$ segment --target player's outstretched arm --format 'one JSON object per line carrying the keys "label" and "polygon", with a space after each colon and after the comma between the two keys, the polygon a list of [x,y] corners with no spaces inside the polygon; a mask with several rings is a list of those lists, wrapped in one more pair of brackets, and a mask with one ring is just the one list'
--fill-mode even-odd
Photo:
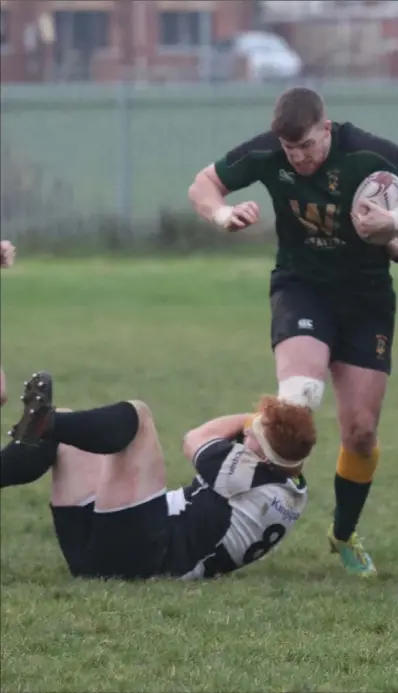
{"label": "player's outstretched arm", "polygon": [[0,265],[2,269],[10,267],[13,265],[15,258],[16,250],[14,245],[8,240],[0,241]]}
{"label": "player's outstretched arm", "polygon": [[209,421],[196,428],[192,429],[186,433],[183,443],[183,451],[185,456],[192,462],[198,450],[208,442],[220,438],[224,438],[232,440],[242,432],[248,420],[252,415],[251,413],[244,413],[242,414],[229,415],[216,418]]}
{"label": "player's outstretched arm", "polygon": [[215,171],[215,165],[211,164],[200,171],[199,171],[189,189],[188,194],[190,200],[197,213],[205,220],[212,222],[216,213],[221,207],[225,206],[224,198],[229,194],[229,190],[225,187]]}
{"label": "player's outstretched arm", "polygon": [[225,156],[201,170],[196,176],[188,191],[189,198],[194,208],[201,217],[214,223],[221,228],[227,229],[231,231],[243,229],[259,221],[259,208],[256,202],[251,201],[241,203],[233,206],[225,204],[225,197],[230,193],[238,191],[248,187],[259,180],[260,171],[263,170],[264,156],[270,154],[278,146],[278,141],[272,133],[268,132],[260,134],[228,151]]}
{"label": "player's outstretched arm", "polygon": [[216,171],[215,164],[211,164],[198,173],[189,189],[189,197],[194,208],[201,217],[206,220],[216,224],[218,227],[230,230],[237,230],[246,228],[259,220],[259,208],[256,202],[252,201],[241,203],[237,205],[226,205],[224,199],[231,191],[227,189],[219,177]]}

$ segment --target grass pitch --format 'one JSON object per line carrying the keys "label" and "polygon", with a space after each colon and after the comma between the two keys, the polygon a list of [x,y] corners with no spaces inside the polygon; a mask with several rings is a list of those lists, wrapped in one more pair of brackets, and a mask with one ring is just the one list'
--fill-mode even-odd
{"label": "grass pitch", "polygon": [[[306,514],[280,549],[265,559],[229,577],[212,582],[189,584],[158,580],[142,584],[86,583],[70,579],[54,538],[48,507],[50,475],[30,486],[5,490],[2,495],[2,690],[11,693],[19,691],[59,692],[184,692],[345,691],[398,692],[398,542],[396,525],[398,476],[398,382],[396,374],[392,377],[381,426],[382,460],[360,527],[381,574],[375,582],[362,583],[343,574],[337,558],[328,553],[325,537],[333,504],[333,479],[338,442],[335,412],[330,391],[318,415],[319,443],[307,471],[311,497]],[[17,415],[22,380],[38,368],[54,373],[56,405],[82,408],[126,398],[144,398],[154,410],[167,459],[170,488],[189,480],[193,472],[181,453],[181,439],[186,429],[216,415],[250,409],[262,391],[275,391],[273,360],[269,347],[268,274],[271,267],[267,259],[214,258],[166,261],[95,261],[87,263],[19,262],[12,271],[2,274],[3,361],[8,376],[9,402],[2,412],[3,443],[6,431]]]}

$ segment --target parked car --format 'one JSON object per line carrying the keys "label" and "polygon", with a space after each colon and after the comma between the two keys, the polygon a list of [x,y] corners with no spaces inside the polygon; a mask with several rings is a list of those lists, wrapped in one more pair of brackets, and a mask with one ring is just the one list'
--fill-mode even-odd
{"label": "parked car", "polygon": [[247,62],[249,79],[255,81],[261,81],[273,78],[295,78],[301,74],[303,67],[303,63],[300,57],[281,36],[268,32],[253,31],[239,34],[233,38],[231,47],[234,54],[246,58]]}

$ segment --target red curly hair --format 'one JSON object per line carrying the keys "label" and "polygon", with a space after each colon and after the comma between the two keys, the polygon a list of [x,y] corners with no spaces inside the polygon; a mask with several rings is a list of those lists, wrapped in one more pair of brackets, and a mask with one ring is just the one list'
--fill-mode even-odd
{"label": "red curly hair", "polygon": [[258,404],[257,411],[261,416],[265,436],[273,450],[281,457],[292,462],[303,460],[309,455],[317,440],[316,430],[312,413],[310,409],[281,400],[274,396],[263,396]]}

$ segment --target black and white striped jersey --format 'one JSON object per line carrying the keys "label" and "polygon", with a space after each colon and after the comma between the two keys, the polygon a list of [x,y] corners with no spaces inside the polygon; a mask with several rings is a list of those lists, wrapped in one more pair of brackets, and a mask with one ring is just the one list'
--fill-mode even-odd
{"label": "black and white striped jersey", "polygon": [[197,473],[191,485],[167,492],[167,498],[171,535],[169,547],[169,573],[186,579],[205,578],[230,572],[261,558],[279,543],[301,515],[307,500],[307,487],[304,477],[292,480],[260,461],[256,455],[236,441],[218,438],[209,442],[197,451],[194,461]]}

